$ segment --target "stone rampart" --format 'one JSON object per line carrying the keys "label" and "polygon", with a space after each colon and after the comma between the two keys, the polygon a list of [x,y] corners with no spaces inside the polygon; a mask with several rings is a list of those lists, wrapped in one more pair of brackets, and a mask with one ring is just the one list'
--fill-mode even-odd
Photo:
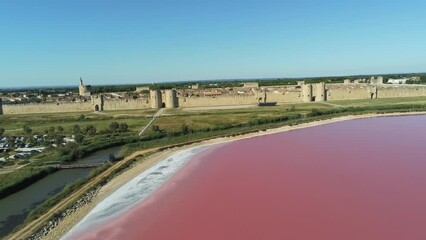
{"label": "stone rampart", "polygon": [[148,99],[137,99],[123,100],[119,99],[121,100],[105,100],[104,102],[104,106],[103,110],[107,111],[118,110],[122,110],[141,109],[146,109],[151,108],[151,105]]}
{"label": "stone rampart", "polygon": [[[284,87],[270,87],[265,90],[267,94],[267,102],[288,103],[318,101],[387,98],[410,97],[426,96],[426,86],[416,85],[373,85],[365,83],[347,83],[345,84],[319,84],[309,85],[303,84],[299,87],[294,86]],[[151,99],[131,99],[127,100],[119,99],[104,99],[98,96],[92,96],[93,100],[91,102],[73,103],[41,103],[19,104],[3,104],[2,109],[0,103],[0,115],[2,110],[3,114],[16,114],[68,112],[103,111],[140,109],[159,108],[163,103],[160,98],[151,96]],[[264,89],[257,91],[253,91],[249,94],[191,97],[179,97],[176,102],[176,92],[168,91],[169,101],[169,107],[180,107],[184,108],[193,107],[223,106],[256,104],[264,99]]]}
{"label": "stone rampart", "polygon": [[408,97],[413,97],[426,96],[426,86],[407,85],[403,86],[402,86],[383,85],[378,87],[378,98],[387,98]]}
{"label": "stone rampart", "polygon": [[256,96],[254,95],[234,95],[232,96],[226,96],[204,97],[180,97],[178,98],[179,106],[183,108],[188,107],[195,107],[216,106],[239,105],[255,104],[258,102]]}
{"label": "stone rampart", "polygon": [[77,112],[92,111],[92,104],[89,102],[83,102],[81,103],[40,103],[18,104],[3,104],[3,114],[21,114],[40,113],[44,113],[67,112]]}
{"label": "stone rampart", "polygon": [[374,95],[374,91],[373,87],[367,84],[328,84],[330,85],[326,85],[326,98],[328,101],[335,100],[347,100],[364,99],[368,99],[375,98],[373,94],[373,98],[372,96],[372,92]]}

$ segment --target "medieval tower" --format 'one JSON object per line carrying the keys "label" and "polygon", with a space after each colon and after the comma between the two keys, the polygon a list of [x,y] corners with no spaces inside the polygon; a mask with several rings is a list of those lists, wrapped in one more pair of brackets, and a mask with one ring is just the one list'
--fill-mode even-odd
{"label": "medieval tower", "polygon": [[311,102],[312,100],[312,84],[303,84],[301,85],[302,95],[302,101],[305,102]]}
{"label": "medieval tower", "polygon": [[315,101],[318,102],[322,102],[326,100],[326,95],[325,84],[326,83],[323,82],[315,84]]}
{"label": "medieval tower", "polygon": [[85,86],[83,82],[82,78],[80,78],[79,93],[80,96],[85,97],[90,97],[91,95],[91,86],[89,85]]}
{"label": "medieval tower", "polygon": [[163,105],[162,99],[162,95],[160,90],[151,90],[150,93],[150,98],[151,108],[155,109],[162,108],[162,103]]}
{"label": "medieval tower", "polygon": [[178,102],[177,93],[175,89],[171,89],[173,90],[165,90],[165,104],[166,108],[177,108],[178,106]]}

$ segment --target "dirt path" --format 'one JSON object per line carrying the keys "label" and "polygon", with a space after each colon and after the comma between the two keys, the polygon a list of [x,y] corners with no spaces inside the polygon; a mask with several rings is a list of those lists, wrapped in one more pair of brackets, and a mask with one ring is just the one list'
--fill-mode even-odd
{"label": "dirt path", "polygon": [[162,108],[154,115],[153,116],[149,123],[142,129],[138,135],[139,135],[140,138],[151,125],[156,119],[157,118],[161,116],[165,111],[166,109],[164,108]]}

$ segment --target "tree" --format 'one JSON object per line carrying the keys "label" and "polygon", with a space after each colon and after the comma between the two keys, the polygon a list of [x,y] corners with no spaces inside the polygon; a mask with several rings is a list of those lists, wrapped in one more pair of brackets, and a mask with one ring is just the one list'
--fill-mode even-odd
{"label": "tree", "polygon": [[184,124],[181,126],[181,130],[182,134],[186,135],[187,134],[190,132],[188,125]]}
{"label": "tree", "polygon": [[63,133],[64,129],[62,126],[58,126],[57,128],[60,133]]}
{"label": "tree", "polygon": [[94,136],[96,134],[97,130],[93,125],[88,125],[85,130],[86,134],[90,136]]}
{"label": "tree", "polygon": [[53,139],[54,139],[55,144],[59,145],[63,143],[63,141],[64,137],[58,134],[59,135],[54,135]]}
{"label": "tree", "polygon": [[5,130],[4,128],[0,128],[0,136],[2,136],[4,134]]}
{"label": "tree", "polygon": [[76,135],[80,133],[81,133],[81,129],[79,125],[77,124],[73,126],[73,134]]}
{"label": "tree", "polygon": [[122,132],[127,132],[128,130],[128,125],[125,123],[120,123],[119,126],[119,131]]}
{"label": "tree", "polygon": [[81,133],[77,133],[79,134],[76,134],[74,138],[76,142],[80,144],[81,143],[84,141],[84,135],[81,134]]}
{"label": "tree", "polygon": [[157,125],[152,125],[151,127],[152,131],[157,132],[161,131],[160,130],[159,126]]}
{"label": "tree", "polygon": [[31,134],[32,130],[29,126],[25,126],[24,125],[23,130],[25,133],[25,134],[29,134],[27,135]]}
{"label": "tree", "polygon": [[109,128],[111,131],[112,132],[116,132],[119,128],[120,124],[119,126],[119,123],[115,122],[111,122],[109,126]]}
{"label": "tree", "polygon": [[55,127],[53,126],[48,128],[50,129],[48,130],[50,134],[51,132],[53,134],[55,131]]}

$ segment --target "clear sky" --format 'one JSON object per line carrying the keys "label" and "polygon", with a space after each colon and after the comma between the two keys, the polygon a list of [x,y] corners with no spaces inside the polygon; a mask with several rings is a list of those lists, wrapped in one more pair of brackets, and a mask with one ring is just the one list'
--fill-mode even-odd
{"label": "clear sky", "polygon": [[68,85],[77,84],[81,75],[88,84],[114,84],[211,79],[321,76],[359,74],[411,72],[426,72],[426,1],[400,0],[322,0],[283,0],[279,1],[265,0],[154,0],[150,1],[100,0],[96,1],[84,0],[63,1],[57,0],[18,1],[0,0],[0,87],[23,86]]}

